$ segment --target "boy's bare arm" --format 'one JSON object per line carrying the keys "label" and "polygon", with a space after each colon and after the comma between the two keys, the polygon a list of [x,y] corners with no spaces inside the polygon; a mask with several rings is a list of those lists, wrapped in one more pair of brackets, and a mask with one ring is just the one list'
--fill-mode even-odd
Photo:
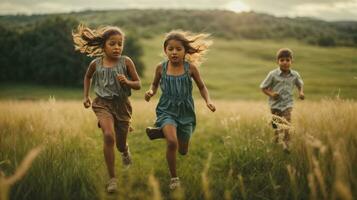
{"label": "boy's bare arm", "polygon": [[305,98],[303,87],[303,85],[297,87],[299,92],[299,98],[302,100],[306,99]]}

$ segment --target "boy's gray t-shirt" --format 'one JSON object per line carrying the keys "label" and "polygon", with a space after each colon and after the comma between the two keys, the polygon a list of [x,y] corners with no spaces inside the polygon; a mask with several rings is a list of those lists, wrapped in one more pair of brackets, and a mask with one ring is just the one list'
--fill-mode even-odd
{"label": "boy's gray t-shirt", "polygon": [[283,74],[280,68],[278,68],[269,72],[265,79],[263,81],[260,85],[260,88],[269,88],[273,91],[278,93],[280,96],[280,98],[276,100],[271,97],[269,97],[269,104],[272,110],[273,109],[277,109],[282,111],[293,106],[293,92],[294,86],[300,87],[304,84],[302,79],[298,72],[294,70],[290,70],[290,71],[285,77]]}

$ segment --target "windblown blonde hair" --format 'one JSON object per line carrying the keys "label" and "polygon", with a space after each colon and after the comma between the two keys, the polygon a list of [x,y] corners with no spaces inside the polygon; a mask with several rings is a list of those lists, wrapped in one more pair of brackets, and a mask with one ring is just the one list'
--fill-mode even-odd
{"label": "windblown blonde hair", "polygon": [[111,36],[114,35],[118,34],[123,36],[124,39],[124,34],[121,30],[120,28],[113,26],[108,26],[100,27],[96,29],[91,29],[82,24],[79,24],[75,32],[72,31],[72,34],[75,50],[80,52],[86,54],[91,57],[95,56],[99,56],[103,55],[103,48],[107,39]]}
{"label": "windblown blonde hair", "polygon": [[184,47],[185,51],[185,60],[186,60],[198,66],[204,61],[204,56],[206,53],[209,47],[212,43],[212,40],[209,39],[210,35],[211,34],[202,34],[204,33],[195,34],[187,31],[177,30],[173,30],[167,34],[164,43],[164,50],[165,50],[170,40],[176,40],[181,42]]}

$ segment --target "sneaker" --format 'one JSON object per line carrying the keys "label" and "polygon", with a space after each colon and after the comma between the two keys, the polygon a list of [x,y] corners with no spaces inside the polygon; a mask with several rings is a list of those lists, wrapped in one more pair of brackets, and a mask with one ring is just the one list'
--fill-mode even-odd
{"label": "sneaker", "polygon": [[147,127],[146,129],[146,133],[150,140],[161,138],[164,138],[164,135],[161,129],[154,127]]}
{"label": "sneaker", "polygon": [[173,177],[175,178],[171,178],[170,182],[169,187],[171,190],[175,190],[176,188],[180,187],[181,183],[180,185],[180,181],[178,177]]}
{"label": "sneaker", "polygon": [[122,162],[123,164],[126,168],[130,167],[130,166],[132,163],[131,154],[128,146],[127,149],[127,155],[124,155],[124,153],[121,153],[122,158]]}
{"label": "sneaker", "polygon": [[106,186],[106,191],[109,193],[113,193],[117,192],[118,188],[117,183],[117,179],[115,178],[111,178],[108,182]]}

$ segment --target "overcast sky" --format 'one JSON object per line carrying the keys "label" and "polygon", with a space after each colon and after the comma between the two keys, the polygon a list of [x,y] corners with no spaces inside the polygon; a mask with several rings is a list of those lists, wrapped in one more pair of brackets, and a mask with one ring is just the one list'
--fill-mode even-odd
{"label": "overcast sky", "polygon": [[330,21],[341,20],[350,20],[357,21],[357,0],[286,0],[282,1],[276,0],[0,0],[0,15],[15,14],[27,14],[52,13],[78,11],[91,9],[92,10],[117,9],[132,8],[138,8],[142,9],[149,8],[174,8],[197,9],[223,9],[232,10],[236,12],[247,11],[254,11],[266,13],[278,16],[288,16],[292,17],[299,16],[308,16]]}

